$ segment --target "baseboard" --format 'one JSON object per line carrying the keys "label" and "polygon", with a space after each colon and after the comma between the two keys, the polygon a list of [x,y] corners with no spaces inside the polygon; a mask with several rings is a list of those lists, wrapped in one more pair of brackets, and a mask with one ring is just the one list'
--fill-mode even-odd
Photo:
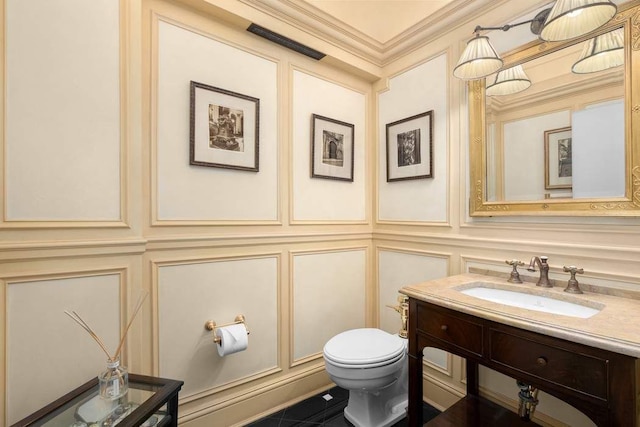
{"label": "baseboard", "polygon": [[426,374],[423,377],[423,400],[435,408],[441,411],[445,410],[454,404],[466,394],[464,389],[458,387],[458,388],[449,383],[442,381],[436,377]]}
{"label": "baseboard", "polygon": [[181,427],[240,427],[276,412],[330,388],[334,385],[323,369],[275,379],[261,387],[258,391],[236,398],[232,404],[218,405],[213,401],[207,408],[205,402],[199,411],[191,411],[187,416],[179,416],[179,423]]}

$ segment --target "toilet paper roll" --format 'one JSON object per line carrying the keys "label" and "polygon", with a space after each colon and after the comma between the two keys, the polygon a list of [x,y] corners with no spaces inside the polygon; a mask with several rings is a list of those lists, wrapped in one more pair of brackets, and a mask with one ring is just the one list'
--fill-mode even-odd
{"label": "toilet paper roll", "polygon": [[246,350],[248,346],[248,337],[247,330],[244,324],[235,324],[233,325],[217,328],[215,331],[216,336],[220,338],[220,342],[217,344],[218,354],[221,356],[225,356]]}

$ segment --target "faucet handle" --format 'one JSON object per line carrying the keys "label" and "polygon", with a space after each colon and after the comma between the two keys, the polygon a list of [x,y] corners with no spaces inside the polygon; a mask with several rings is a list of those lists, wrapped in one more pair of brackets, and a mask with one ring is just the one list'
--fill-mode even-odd
{"label": "faucet handle", "polygon": [[563,272],[568,272],[572,275],[568,281],[567,286],[564,291],[570,293],[578,294],[582,294],[584,292],[579,288],[579,284],[576,278],[576,274],[584,274],[584,268],[578,268],[575,266],[563,266]]}
{"label": "faucet handle", "polygon": [[513,283],[523,283],[521,279],[517,270],[518,265],[519,266],[523,266],[526,264],[525,263],[519,260],[513,259],[510,261],[505,259],[505,263],[512,266],[512,270],[509,277],[508,282]]}
{"label": "faucet handle", "polygon": [[574,277],[575,279],[575,274],[583,274],[584,272],[583,268],[577,268],[576,266],[572,266],[566,267],[568,266],[563,266],[563,271],[566,272],[570,272],[573,278]]}
{"label": "faucet handle", "polygon": [[404,295],[398,295],[397,300],[399,304],[399,305],[395,306],[387,304],[386,307],[390,308],[402,314],[402,310],[406,307],[408,307],[407,302],[408,304],[408,296]]}
{"label": "faucet handle", "polygon": [[402,309],[400,305],[396,306],[391,305],[387,304],[386,307],[394,310],[400,314]]}

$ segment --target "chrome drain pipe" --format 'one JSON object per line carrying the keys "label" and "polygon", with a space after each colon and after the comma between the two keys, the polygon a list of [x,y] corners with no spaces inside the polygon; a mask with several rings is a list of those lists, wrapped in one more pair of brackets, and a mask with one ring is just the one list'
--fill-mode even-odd
{"label": "chrome drain pipe", "polygon": [[520,418],[526,421],[530,421],[535,411],[536,407],[539,402],[537,398],[538,393],[538,389],[530,385],[520,381],[517,381],[517,385],[520,390],[518,394],[519,399],[518,414]]}

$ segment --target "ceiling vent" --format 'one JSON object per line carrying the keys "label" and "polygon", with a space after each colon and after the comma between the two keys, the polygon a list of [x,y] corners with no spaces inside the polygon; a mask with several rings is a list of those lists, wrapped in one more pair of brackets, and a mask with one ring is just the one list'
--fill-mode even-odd
{"label": "ceiling vent", "polygon": [[313,49],[293,40],[258,25],[252,23],[246,30],[280,45],[314,59],[319,60],[325,57],[325,54]]}

